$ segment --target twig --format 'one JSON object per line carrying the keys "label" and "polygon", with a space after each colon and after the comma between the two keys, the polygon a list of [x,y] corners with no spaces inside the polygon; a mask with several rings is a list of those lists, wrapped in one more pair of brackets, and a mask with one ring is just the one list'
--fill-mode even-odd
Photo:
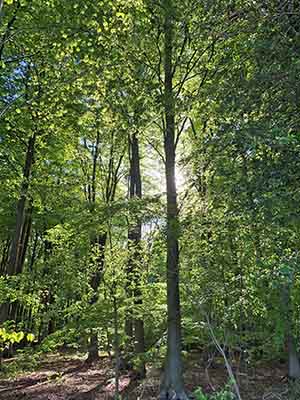
{"label": "twig", "polygon": [[213,341],[216,346],[216,347],[221,354],[225,362],[225,365],[229,376],[231,381],[232,381],[238,400],[242,400],[238,386],[233,372],[230,364],[223,349],[220,344],[215,335],[210,322],[207,313],[206,315],[207,323],[210,334]]}
{"label": "twig", "polygon": [[[242,400],[237,382],[235,376],[233,372],[230,364],[223,349],[220,344],[215,335],[211,324],[207,313],[201,306],[201,303],[200,305],[198,301],[196,304],[199,309],[203,312],[206,318],[208,329],[211,337],[217,349],[223,357],[228,374],[232,383],[238,400]],[[189,293],[190,295],[190,291],[188,287],[187,286],[186,289]],[[193,299],[192,295],[190,299]],[[194,300],[192,302],[195,304]]]}
{"label": "twig", "polygon": [[22,97],[24,96],[22,95],[18,95],[20,96],[17,96],[10,102],[5,106],[4,107],[0,112],[0,118],[2,118],[5,113],[9,110],[14,103]]}
{"label": "twig", "polygon": [[217,391],[216,390],[212,383],[210,379],[209,373],[208,371],[211,365],[215,355],[215,351],[214,353],[210,358],[208,361],[208,362],[205,368],[205,374],[209,385],[213,391]]}
{"label": "twig", "polygon": [[281,395],[271,392],[272,393],[269,393],[263,396],[263,400],[266,400],[270,398],[270,399],[274,399],[274,398],[276,399],[283,400],[281,396]]}

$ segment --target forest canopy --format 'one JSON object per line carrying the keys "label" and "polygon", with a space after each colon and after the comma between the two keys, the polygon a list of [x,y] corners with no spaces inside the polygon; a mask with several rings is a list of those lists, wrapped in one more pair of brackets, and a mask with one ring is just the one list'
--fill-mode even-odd
{"label": "forest canopy", "polygon": [[[300,3],[295,0],[202,0],[0,0],[0,378],[39,368],[45,357],[76,354],[87,369],[109,364],[112,399],[143,399],[122,386],[125,378],[139,388],[158,370],[153,397],[145,392],[145,399],[156,398],[163,400],[298,399],[300,395],[299,339],[300,335],[300,254],[300,119]],[[241,379],[262,363],[272,371],[278,364],[288,389],[247,398],[252,390]],[[213,383],[209,371],[217,363],[225,379],[221,386]],[[0,399],[20,398],[13,391],[10,398],[0,379]],[[89,398],[105,399],[98,386]],[[65,399],[85,399],[79,389],[77,398],[65,393]],[[27,399],[47,399],[33,393]]]}

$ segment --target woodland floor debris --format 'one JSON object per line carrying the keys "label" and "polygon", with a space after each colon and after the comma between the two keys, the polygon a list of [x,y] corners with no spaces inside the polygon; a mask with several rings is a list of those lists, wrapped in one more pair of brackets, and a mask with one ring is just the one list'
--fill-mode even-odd
{"label": "woodland floor debris", "polygon": [[[108,400],[113,398],[114,392],[114,369],[108,358],[102,358],[99,362],[92,365],[87,365],[82,358],[74,358],[65,356],[49,356],[41,364],[39,369],[33,373],[23,374],[13,379],[0,379],[0,400]],[[243,400],[271,400],[275,399],[288,400],[287,389],[287,384],[284,378],[286,371],[286,365],[274,362],[261,363],[254,367],[238,370],[234,367]],[[201,354],[194,353],[186,362],[185,382],[189,392],[193,392],[200,385],[205,393],[213,393],[213,390],[221,390],[228,382],[226,370],[221,361],[217,359],[210,367],[208,371],[205,371],[205,364],[201,359]],[[130,377],[127,373],[123,373],[120,378],[120,387],[126,399],[133,400],[153,400],[157,398],[160,379],[158,370],[151,368],[145,381],[138,382]]]}

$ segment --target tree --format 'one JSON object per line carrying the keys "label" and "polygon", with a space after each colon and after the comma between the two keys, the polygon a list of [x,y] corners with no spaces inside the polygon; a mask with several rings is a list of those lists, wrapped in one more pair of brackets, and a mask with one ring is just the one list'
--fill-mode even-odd
{"label": "tree", "polygon": [[[140,263],[141,259],[141,255],[142,223],[139,215],[133,225],[134,226],[129,225],[128,236],[129,261],[127,270],[128,276],[129,295],[133,294],[134,306],[137,307],[142,304],[141,281],[142,272]],[[129,143],[129,157],[130,163],[129,186],[129,198],[133,200],[142,198],[142,183],[140,165],[139,140],[136,131],[133,135],[128,137]],[[138,360],[138,374],[140,378],[144,378],[146,373],[145,366],[143,359],[143,355],[145,351],[144,324],[143,320],[140,314],[140,310],[134,310],[135,317],[132,320],[132,312],[127,321],[127,330],[125,324],[125,332],[134,342],[135,355],[142,358]],[[130,325],[128,330],[128,324]]]}
{"label": "tree", "polygon": [[165,167],[167,198],[167,294],[168,316],[168,329],[167,356],[164,375],[163,389],[161,395],[161,399],[167,399],[172,396],[176,399],[183,400],[187,398],[183,389],[182,372],[181,345],[181,322],[179,292],[179,262],[178,239],[179,230],[178,217],[177,196],[175,174],[176,139],[175,134],[175,99],[173,89],[173,52],[174,30],[174,14],[175,10],[172,0],[165,0],[162,5],[164,12],[164,105],[165,130],[164,135]]}
{"label": "tree", "polygon": [[[125,148],[122,132],[120,137],[115,131],[115,127],[105,126],[104,119],[100,121],[102,115],[95,105],[97,110],[93,113],[88,111],[82,121],[82,128],[86,127],[88,135],[82,139],[84,150],[89,155],[88,159],[82,156],[82,167],[85,177],[86,182],[84,186],[85,197],[88,203],[92,219],[91,223],[97,212],[97,204],[102,203],[105,207],[110,207],[115,199],[117,186],[122,176],[122,161],[124,156]],[[90,282],[93,293],[90,300],[90,306],[96,305],[98,298],[98,292],[100,284],[104,274],[105,256],[105,250],[108,233],[108,221],[102,221],[102,227],[96,226],[91,228],[91,255],[92,273]],[[93,332],[90,338],[90,344],[88,352],[88,361],[91,362],[99,358],[97,332]],[[107,132],[101,134],[106,127]],[[99,127],[102,121],[102,128]],[[113,113],[110,117],[113,118]],[[109,140],[106,143],[105,139]]]}

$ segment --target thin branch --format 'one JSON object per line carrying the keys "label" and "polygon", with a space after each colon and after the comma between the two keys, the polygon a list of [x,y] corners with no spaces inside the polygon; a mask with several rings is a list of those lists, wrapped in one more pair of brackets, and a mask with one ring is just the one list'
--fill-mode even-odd
{"label": "thin branch", "polygon": [[172,76],[174,76],[176,72],[176,70],[179,64],[182,57],[188,41],[189,36],[188,33],[188,29],[186,25],[185,27],[185,32],[184,37],[180,51],[178,56],[175,62],[174,63],[174,67],[172,72]]}
{"label": "thin branch", "polygon": [[233,372],[230,364],[222,347],[216,337],[213,330],[207,314],[206,313],[207,324],[211,337],[216,347],[221,354],[224,360],[228,374],[235,390],[238,400],[242,400],[240,393],[239,388],[237,384],[236,379]]}
{"label": "thin branch", "polygon": [[[213,47],[214,49],[215,44],[219,38],[216,38],[213,42],[208,45],[194,61],[194,59],[197,54],[199,50],[200,49],[196,49],[193,53],[188,62],[187,61],[186,71],[182,79],[178,84],[174,86],[175,90],[178,86],[178,90],[176,92],[176,96],[177,98],[180,94],[182,89],[187,80],[189,79],[190,75],[206,52],[211,48]],[[208,61],[208,63],[211,59],[211,56]]]}
{"label": "thin branch", "polygon": [[193,301],[194,297],[192,295],[190,288],[186,285],[185,288],[192,301],[192,302],[204,315],[206,319],[208,329],[211,337],[217,349],[223,357],[225,364],[230,380],[232,383],[238,400],[242,400],[237,382],[235,376],[233,372],[230,364],[223,349],[215,335],[211,324],[209,318],[208,313],[204,310],[202,304],[198,302],[200,301],[194,300]]}
{"label": "thin branch", "polygon": [[[2,56],[6,40],[7,39],[14,24],[16,20],[18,11],[20,9],[21,3],[20,5],[20,0],[18,0],[14,11],[11,19],[8,21],[6,29],[1,42],[0,49],[0,61],[2,58]],[[1,0],[1,6],[0,13],[3,5],[3,1]]]}
{"label": "thin branch", "polygon": [[166,163],[166,162],[165,158],[163,154],[155,144],[148,139],[146,138],[147,143],[153,148],[161,158],[164,164]]}
{"label": "thin branch", "polygon": [[190,125],[192,129],[193,135],[194,133],[195,138],[197,138],[197,133],[195,128],[194,123],[191,117],[189,118],[190,122]]}
{"label": "thin branch", "polygon": [[176,149],[181,135],[183,132],[185,128],[186,123],[188,119],[188,117],[185,117],[179,130],[176,137],[175,142],[175,149]]}
{"label": "thin branch", "polygon": [[[159,81],[162,85],[164,84],[163,80],[161,78],[161,72],[162,58],[162,54],[161,50],[159,46],[159,40],[161,35],[161,31],[159,29],[158,31],[156,41],[156,45],[159,56],[158,62],[157,65],[157,70],[156,74]],[[160,86],[160,93],[162,96],[162,90]]]}
{"label": "thin branch", "polygon": [[16,97],[1,110],[0,115],[0,119],[2,118],[4,114],[8,111],[15,102],[24,96],[24,94],[21,95]]}

